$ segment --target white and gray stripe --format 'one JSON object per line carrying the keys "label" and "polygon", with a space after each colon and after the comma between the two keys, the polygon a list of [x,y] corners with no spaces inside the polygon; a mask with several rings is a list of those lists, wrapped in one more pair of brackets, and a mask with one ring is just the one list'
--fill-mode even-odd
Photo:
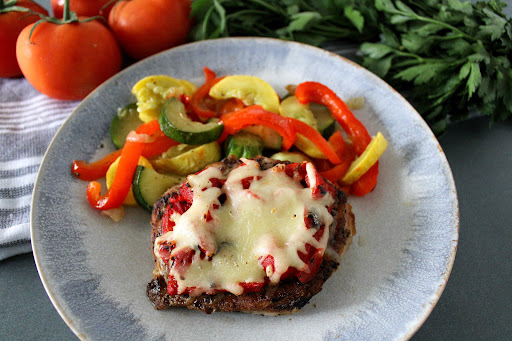
{"label": "white and gray stripe", "polygon": [[14,255],[31,251],[30,238],[30,208],[33,189],[38,170],[44,154],[56,132],[78,103],[55,100],[39,93],[24,79],[0,79],[0,260]]}

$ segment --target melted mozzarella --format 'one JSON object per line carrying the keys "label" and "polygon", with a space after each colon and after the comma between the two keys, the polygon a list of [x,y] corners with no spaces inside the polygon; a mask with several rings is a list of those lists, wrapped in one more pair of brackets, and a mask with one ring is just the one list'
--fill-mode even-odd
{"label": "melted mozzarella", "polygon": [[[267,275],[272,283],[278,283],[282,274],[290,267],[301,269],[306,265],[298,256],[297,251],[304,252],[307,243],[318,249],[326,250],[329,234],[327,227],[318,242],[313,236],[318,230],[314,228],[306,228],[304,220],[305,212],[313,213],[322,225],[329,226],[334,219],[326,208],[335,201],[329,193],[318,199],[312,199],[312,188],[304,188],[300,183],[285,174],[283,165],[278,165],[262,172],[257,161],[244,160],[245,164],[231,171],[226,178],[217,168],[211,167],[196,175],[189,176],[188,180],[193,192],[193,204],[183,215],[176,214],[172,217],[176,223],[174,230],[156,238],[155,251],[162,242],[176,243],[173,253],[181,249],[190,248],[196,250],[192,264],[181,274],[171,266],[170,273],[178,281],[178,293],[182,293],[185,289],[194,287],[191,296],[198,295],[211,289],[228,291],[237,295],[243,293],[243,288],[239,283],[262,282]],[[259,259],[271,255],[274,259],[274,269],[264,269],[259,263]],[[222,189],[211,187],[210,178],[227,179]],[[308,164],[306,168],[310,179],[316,179],[316,169]],[[248,189],[244,189],[241,180],[250,177],[254,177]],[[212,258],[200,259],[198,245]],[[222,194],[226,194],[226,200],[221,206],[218,197]],[[209,210],[213,219],[206,223],[205,215]],[[214,205],[219,205],[219,209],[213,209]]]}

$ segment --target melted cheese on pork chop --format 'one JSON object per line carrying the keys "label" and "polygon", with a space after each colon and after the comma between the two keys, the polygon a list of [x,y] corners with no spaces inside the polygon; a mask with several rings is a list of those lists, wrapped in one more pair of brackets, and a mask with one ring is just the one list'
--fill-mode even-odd
{"label": "melted cheese on pork chop", "polygon": [[[197,175],[189,176],[188,181],[193,192],[193,202],[190,208],[182,215],[175,213],[170,217],[176,222],[173,230],[157,238],[155,245],[155,253],[158,257],[158,246],[164,242],[175,243],[176,247],[173,252],[188,248],[196,250],[192,263],[184,273],[178,273],[172,266],[169,273],[174,276],[178,284],[178,293],[182,293],[187,288],[197,288],[191,292],[192,296],[206,292],[210,289],[225,290],[237,295],[243,293],[243,287],[239,284],[252,282],[263,283],[266,274],[272,283],[277,284],[281,276],[290,266],[300,270],[305,265],[298,255],[298,250],[306,254],[305,245],[309,244],[315,248],[325,250],[327,245],[329,234],[328,226],[332,223],[333,218],[326,208],[335,201],[329,193],[318,199],[312,197],[312,188],[304,188],[299,181],[286,175],[283,163],[272,168],[262,171],[256,161],[243,160],[245,164],[241,165],[224,176],[218,168],[212,167],[206,169]],[[305,212],[314,214],[320,223],[326,227],[321,238],[317,241],[313,236],[318,230],[314,228],[306,228],[304,217]],[[270,254],[274,259],[274,271],[262,267],[257,260]],[[211,187],[210,178],[227,179],[222,188]],[[306,166],[309,179],[316,179],[316,171],[312,164]],[[254,177],[248,189],[243,188],[242,179]],[[198,245],[212,258],[207,257],[200,259]],[[221,194],[226,194],[226,201],[221,205],[218,199]],[[206,215],[209,210],[213,219],[207,222]]]}

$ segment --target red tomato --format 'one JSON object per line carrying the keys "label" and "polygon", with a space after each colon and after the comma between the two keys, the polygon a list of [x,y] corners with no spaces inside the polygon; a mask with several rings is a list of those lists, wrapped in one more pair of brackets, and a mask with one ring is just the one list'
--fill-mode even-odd
{"label": "red tomato", "polygon": [[190,9],[190,1],[186,0],[134,0],[128,1],[124,0],[118,2],[113,8],[110,13],[108,22],[111,29],[124,51],[131,57],[138,60],[183,43],[186,41],[191,25],[191,21],[189,17]]}
{"label": "red tomato", "polygon": [[[70,0],[70,10],[74,12],[79,16],[90,17],[100,15],[104,17],[107,20],[110,11],[114,4],[113,2],[102,10],[103,6],[105,6],[111,0]],[[51,6],[54,16],[58,18],[62,18],[63,16],[64,4],[65,0],[51,0]]]}
{"label": "red tomato", "polygon": [[[21,76],[22,74],[16,58],[16,42],[19,34],[24,28],[40,19],[40,17],[36,15],[29,15],[25,12],[10,11],[12,12],[0,13],[0,77],[14,77]],[[18,0],[15,5],[16,6],[24,7],[45,15],[48,15],[47,11],[42,7],[31,1],[27,0]]]}
{"label": "red tomato", "polygon": [[48,22],[44,22],[35,27],[29,42],[29,35],[33,25],[27,26],[20,34],[17,41],[17,58],[24,76],[37,90],[51,97],[66,100],[78,100],[82,99],[100,84],[119,71],[121,66],[121,55],[119,47],[114,37],[107,27],[97,20],[86,22],[75,22],[60,25]]}

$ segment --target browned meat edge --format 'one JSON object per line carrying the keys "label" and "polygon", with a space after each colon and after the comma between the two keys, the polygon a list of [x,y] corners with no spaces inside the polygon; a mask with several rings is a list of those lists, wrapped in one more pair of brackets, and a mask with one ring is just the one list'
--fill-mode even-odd
{"label": "browned meat edge", "polygon": [[[332,259],[327,252],[318,272],[309,282],[302,284],[295,278],[284,281],[277,286],[266,285],[261,291],[236,295],[229,293],[221,293],[213,295],[202,295],[195,297],[187,295],[180,295],[168,296],[166,282],[163,277],[159,275],[155,276],[147,286],[147,294],[157,310],[164,309],[174,306],[180,306],[203,311],[209,313],[216,311],[232,312],[236,311],[269,314],[284,314],[291,313],[303,307],[315,295],[320,292],[324,283],[339,266],[339,258]],[[337,190],[335,207],[333,211],[334,221],[330,227],[330,237],[329,244],[335,250],[337,254],[342,255],[348,248],[355,232],[354,217],[350,206],[346,201],[345,193]],[[161,234],[161,221],[170,196],[173,192],[177,192],[180,187],[174,187],[166,192],[155,205],[151,222],[153,228],[152,239],[152,246],[157,237]],[[227,158],[216,164],[223,172],[227,173],[238,166],[241,162],[234,158]],[[256,158],[262,170],[270,168],[281,162],[263,157]]]}

